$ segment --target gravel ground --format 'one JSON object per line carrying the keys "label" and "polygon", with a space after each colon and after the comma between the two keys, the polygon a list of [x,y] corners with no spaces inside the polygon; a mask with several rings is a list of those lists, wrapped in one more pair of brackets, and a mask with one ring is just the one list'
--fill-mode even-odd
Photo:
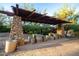
{"label": "gravel ground", "polygon": [[[0,37],[0,56],[4,55],[4,51],[5,45],[5,40],[7,40],[9,38],[7,37]],[[5,38],[6,38],[6,39],[5,39]]]}
{"label": "gravel ground", "polygon": [[[36,44],[29,44],[22,46],[21,46],[16,49],[18,50],[13,53],[7,55],[12,56],[79,56],[79,40],[74,38],[72,39],[74,40],[64,38],[63,39],[51,40],[49,40],[45,42],[40,42]],[[4,54],[5,39],[6,40],[8,40],[9,34],[10,33],[0,33],[0,56],[3,56]],[[26,36],[26,35],[25,34],[25,36]]]}
{"label": "gravel ground", "polygon": [[78,56],[79,54],[78,50],[79,52],[79,40],[77,39],[73,40],[65,39],[61,39],[59,40],[53,40],[55,41],[51,40],[46,42],[35,44],[26,45],[21,47],[18,47],[17,51],[13,53],[10,54],[10,56]]}

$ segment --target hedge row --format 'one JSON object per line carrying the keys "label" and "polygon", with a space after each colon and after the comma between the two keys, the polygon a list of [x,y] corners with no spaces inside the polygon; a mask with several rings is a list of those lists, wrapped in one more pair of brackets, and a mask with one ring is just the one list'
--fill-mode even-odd
{"label": "hedge row", "polygon": [[[45,35],[49,33],[51,29],[51,27],[47,27],[43,26],[44,27],[33,25],[27,25],[23,26],[23,31],[24,33],[33,34],[44,34]],[[4,26],[0,26],[0,32],[10,32],[10,27]]]}

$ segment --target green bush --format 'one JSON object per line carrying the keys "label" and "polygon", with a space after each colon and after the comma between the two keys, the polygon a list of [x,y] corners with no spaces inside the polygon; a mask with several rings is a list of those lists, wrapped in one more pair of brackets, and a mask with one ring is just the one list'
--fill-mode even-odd
{"label": "green bush", "polygon": [[70,30],[71,29],[75,32],[79,32],[79,25],[77,24],[73,24],[75,25],[67,25],[63,28],[65,28],[65,30]]}
{"label": "green bush", "polygon": [[7,26],[0,26],[0,32],[10,32],[10,28],[7,28]]}
{"label": "green bush", "polygon": [[79,39],[79,32],[75,32],[75,37],[78,37]]}
{"label": "green bush", "polygon": [[[52,28],[53,27],[47,26],[42,26],[42,27],[38,25],[26,25],[24,26],[23,27],[23,32],[29,34],[40,34],[47,35],[50,31]],[[10,27],[4,26],[0,26],[0,32],[10,32]]]}
{"label": "green bush", "polygon": [[74,30],[74,32],[79,32],[79,25],[70,25],[70,29]]}
{"label": "green bush", "polygon": [[26,25],[24,26],[23,27],[23,31],[26,33],[30,34],[30,32],[33,34],[44,34],[45,35],[49,33],[52,28],[47,26],[42,26],[42,27],[38,25]]}

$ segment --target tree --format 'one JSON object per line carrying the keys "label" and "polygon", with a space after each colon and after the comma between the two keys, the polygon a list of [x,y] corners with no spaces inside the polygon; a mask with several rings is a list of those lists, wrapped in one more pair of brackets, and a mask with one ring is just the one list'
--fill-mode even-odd
{"label": "tree", "polygon": [[77,21],[77,17],[74,16],[78,15],[74,13],[76,13],[76,8],[70,7],[67,5],[65,5],[60,9],[59,10],[57,13],[55,11],[55,17],[60,18],[58,19],[69,21],[73,23],[71,24],[75,24]]}
{"label": "tree", "polygon": [[[71,24],[66,24],[64,25],[60,24],[59,23],[57,27],[57,31],[63,30],[62,31],[62,35],[64,35],[64,28],[66,31],[70,29],[69,26],[72,24],[76,24],[77,20],[77,17],[76,19],[75,14],[76,10],[75,9],[77,8],[74,8],[70,6],[70,8],[66,3],[65,5],[56,12],[55,11],[55,16],[53,17],[59,18],[59,19],[72,22]],[[66,28],[65,26],[65,25],[66,25]]]}
{"label": "tree", "polygon": [[68,21],[72,23],[66,24],[67,29],[70,28],[68,27],[72,25],[75,24],[73,25],[77,24],[77,22],[79,15],[76,11],[76,8],[75,8],[71,6],[69,7],[66,3],[65,5],[56,12],[55,11],[55,16],[53,17],[56,17],[62,20]]}
{"label": "tree", "polygon": [[[6,18],[4,14],[0,13],[0,26],[3,26],[5,22],[4,18],[5,19]],[[0,10],[4,10],[4,8],[2,7],[0,7]]]}
{"label": "tree", "polygon": [[[0,32],[9,32],[10,30],[10,26],[7,25],[10,24],[8,20],[10,20],[10,17],[4,14],[0,13]],[[0,10],[3,10],[4,12],[4,7],[0,6]]]}

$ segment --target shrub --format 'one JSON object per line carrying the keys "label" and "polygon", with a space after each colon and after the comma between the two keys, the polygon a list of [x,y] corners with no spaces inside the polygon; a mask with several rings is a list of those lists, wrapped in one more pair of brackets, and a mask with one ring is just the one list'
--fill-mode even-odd
{"label": "shrub", "polygon": [[7,28],[7,26],[0,26],[0,32],[10,32],[10,28]]}

